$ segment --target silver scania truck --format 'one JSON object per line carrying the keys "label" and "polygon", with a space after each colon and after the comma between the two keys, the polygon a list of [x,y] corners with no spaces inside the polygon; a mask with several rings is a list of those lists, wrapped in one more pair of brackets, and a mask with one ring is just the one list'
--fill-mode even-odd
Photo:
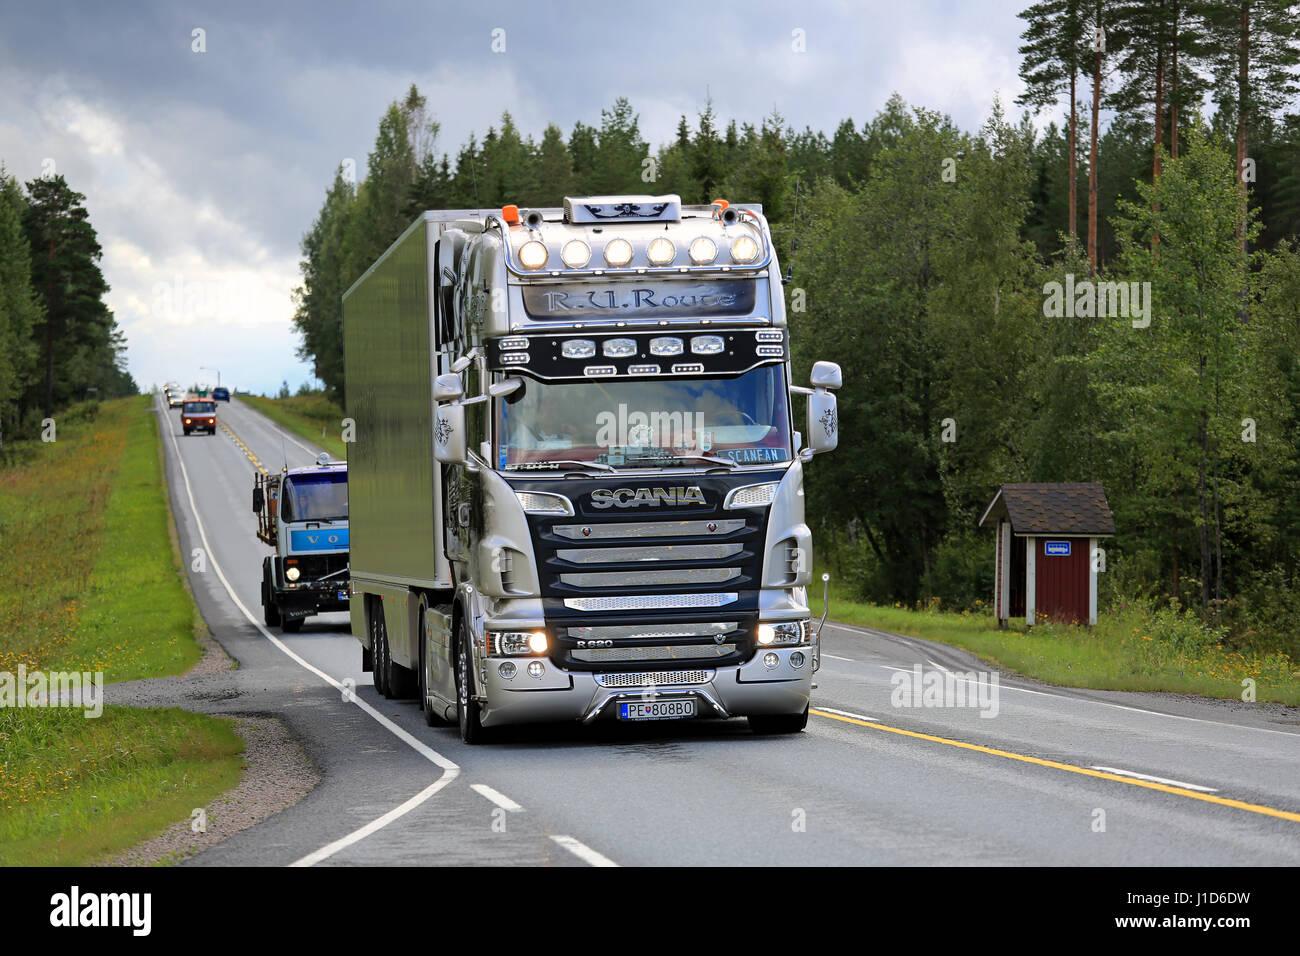
{"label": "silver scania truck", "polygon": [[[343,305],[350,457],[351,624],[376,687],[385,697],[418,696],[428,722],[455,721],[465,742],[480,742],[496,727],[527,722],[745,718],[758,733],[796,733],[805,727],[820,645],[808,602],[812,539],[804,518],[803,465],[837,445],[837,364],[816,362],[809,387],[793,386],[783,287],[768,225],[758,205],[687,206],[666,195],[568,198],[560,209],[425,212],[345,294]],[[807,406],[803,433],[794,429],[794,394]]]}

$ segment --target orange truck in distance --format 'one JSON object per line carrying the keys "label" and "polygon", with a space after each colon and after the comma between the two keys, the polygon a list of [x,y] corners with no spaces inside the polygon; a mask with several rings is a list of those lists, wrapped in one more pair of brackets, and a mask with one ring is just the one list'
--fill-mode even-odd
{"label": "orange truck in distance", "polygon": [[199,399],[189,398],[183,403],[181,417],[183,430],[185,435],[190,435],[192,431],[206,430],[210,436],[216,434],[216,402],[211,399]]}

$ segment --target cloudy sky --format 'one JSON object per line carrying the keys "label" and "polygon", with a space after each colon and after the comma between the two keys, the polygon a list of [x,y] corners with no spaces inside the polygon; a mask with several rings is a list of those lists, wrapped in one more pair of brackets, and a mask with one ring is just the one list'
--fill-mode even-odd
{"label": "cloudy sky", "polygon": [[[22,181],[55,171],[82,193],[103,247],[110,304],[128,339],[130,369],[142,387],[168,380],[215,382],[217,367],[223,383],[264,392],[311,379],[311,367],[295,358],[291,291],[298,281],[298,242],[316,214],[337,164],[352,157],[362,171],[383,109],[416,82],[443,128],[437,148],[453,154],[472,130],[480,133],[508,109],[524,132],[539,137],[547,122],[598,124],[601,109],[619,95],[629,97],[652,146],[671,140],[680,114],[693,121],[709,95],[721,117],[755,121],[775,108],[792,124],[831,132],[843,117],[863,123],[897,90],[908,102],[948,112],[964,129],[977,128],[997,94],[1010,103],[1018,93],[1018,12],[1029,0],[802,2],[517,3],[504,0],[470,3],[183,2],[84,2],[0,0],[0,162]],[[492,51],[495,30],[504,30],[504,52]]]}

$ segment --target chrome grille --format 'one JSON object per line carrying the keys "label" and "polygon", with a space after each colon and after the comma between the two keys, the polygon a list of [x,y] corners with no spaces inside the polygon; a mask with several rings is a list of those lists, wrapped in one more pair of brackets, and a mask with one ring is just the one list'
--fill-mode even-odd
{"label": "chrome grille", "polygon": [[726,634],[737,629],[739,623],[734,622],[710,622],[679,624],[649,624],[627,625],[585,626],[569,626],[567,630],[568,636],[575,639],[632,639],[665,638],[710,637],[720,634]]}
{"label": "chrome grille", "polygon": [[634,672],[610,674],[596,674],[596,680],[599,685],[606,687],[650,687],[708,683],[714,678],[715,671],[700,669],[698,670]]}
{"label": "chrome grille", "polygon": [[[644,538],[724,535],[745,527],[745,518],[734,519],[677,521],[654,521],[611,523],[599,523],[588,525],[555,525],[552,529],[556,535],[574,540],[589,540],[619,538]],[[709,524],[715,526],[711,531]]]}
{"label": "chrome grille", "polygon": [[638,646],[590,649],[577,649],[569,652],[571,657],[575,660],[591,663],[610,663],[644,661],[711,659],[726,657],[736,653],[736,643],[712,644],[647,646]]}
{"label": "chrome grille", "polygon": [[739,568],[689,568],[673,570],[629,570],[605,573],[585,572],[560,574],[560,582],[576,587],[641,587],[659,585],[698,585],[723,583],[739,576],[741,572]]}
{"label": "chrome grille", "polygon": [[742,550],[741,543],[726,544],[676,545],[666,545],[646,547],[566,548],[557,550],[556,555],[562,560],[574,563],[607,563],[611,564],[635,562],[715,560],[729,558]]}
{"label": "chrome grille", "polygon": [[710,607],[720,607],[738,600],[737,592],[721,593],[716,592],[657,595],[610,596],[565,598],[564,603],[568,609],[582,611],[646,610],[659,609]]}

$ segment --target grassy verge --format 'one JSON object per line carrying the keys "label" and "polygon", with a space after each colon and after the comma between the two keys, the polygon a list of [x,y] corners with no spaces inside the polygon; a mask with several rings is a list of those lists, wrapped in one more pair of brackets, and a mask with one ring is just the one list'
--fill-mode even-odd
{"label": "grassy verge", "polygon": [[[184,673],[202,653],[194,635],[197,611],[185,587],[170,536],[156,419],[145,396],[86,407],[57,419],[57,442],[33,443],[11,459],[18,463],[0,473],[0,676],[26,671],[101,671],[106,682]],[[135,844],[233,786],[238,779],[242,746],[229,721],[172,710],[104,709],[102,716],[88,720],[80,709],[0,707],[0,863],[85,863]]]}
{"label": "grassy verge", "polygon": [[239,395],[239,400],[246,403],[292,433],[325,449],[335,458],[341,460],[346,458],[346,446],[341,437],[343,414],[342,408],[319,395],[306,395],[277,399],[254,396]]}
{"label": "grassy verge", "polygon": [[156,834],[239,783],[243,743],[230,722],[177,709],[141,709],[110,707],[97,719],[86,719],[78,709],[0,709],[0,840],[0,865],[79,865],[112,856]]}
{"label": "grassy verge", "polygon": [[1219,635],[1201,626],[1194,617],[1172,610],[1131,604],[1101,615],[1095,628],[1041,623],[1029,632],[1021,620],[1006,630],[998,629],[990,613],[955,613],[873,605],[851,599],[833,581],[831,611],[834,620],[946,643],[974,653],[1000,668],[1058,685],[1113,690],[1172,692],[1241,700],[1247,679],[1254,682],[1255,699],[1300,706],[1300,668],[1284,654],[1234,651],[1221,645]]}

